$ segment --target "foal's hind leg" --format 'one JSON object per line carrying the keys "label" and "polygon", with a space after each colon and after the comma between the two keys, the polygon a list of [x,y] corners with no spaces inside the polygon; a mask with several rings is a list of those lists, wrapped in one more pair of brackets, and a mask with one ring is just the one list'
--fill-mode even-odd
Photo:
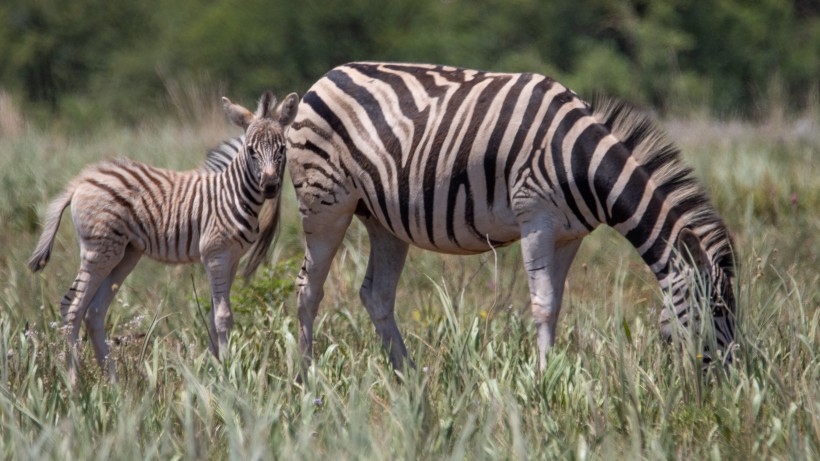
{"label": "foal's hind leg", "polygon": [[[85,315],[85,325],[93,346],[96,360],[101,367],[105,367],[105,362],[108,357],[109,349],[105,339],[105,333],[104,328],[107,311],[114,296],[124,280],[131,272],[141,258],[142,252],[133,247],[129,246],[120,262],[102,282],[91,302]],[[112,382],[116,381],[116,373],[113,361],[109,360],[107,366],[108,377]]]}
{"label": "foal's hind leg", "polygon": [[123,259],[125,248],[123,244],[97,239],[90,244],[84,240],[80,240],[81,252],[81,265],[77,277],[63,299],[61,306],[61,313],[67,332],[69,344],[69,378],[73,384],[77,382],[77,369],[79,360],[78,345],[80,324],[85,316],[86,311],[102,282]]}

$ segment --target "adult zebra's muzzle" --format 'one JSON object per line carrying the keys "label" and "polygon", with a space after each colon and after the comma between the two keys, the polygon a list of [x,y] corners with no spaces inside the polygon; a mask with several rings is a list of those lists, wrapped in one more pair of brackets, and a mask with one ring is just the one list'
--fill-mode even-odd
{"label": "adult zebra's muzzle", "polygon": [[[731,365],[738,347],[734,339],[734,324],[729,316],[712,317],[713,341],[706,341],[695,357],[702,362],[704,369],[708,368],[713,361],[726,366]],[[660,335],[662,339],[669,343],[686,338],[690,341],[700,336],[701,329],[699,316],[695,317],[695,325],[690,325],[689,312],[684,310],[676,313],[673,308],[666,307],[661,310],[659,321],[660,325]]]}

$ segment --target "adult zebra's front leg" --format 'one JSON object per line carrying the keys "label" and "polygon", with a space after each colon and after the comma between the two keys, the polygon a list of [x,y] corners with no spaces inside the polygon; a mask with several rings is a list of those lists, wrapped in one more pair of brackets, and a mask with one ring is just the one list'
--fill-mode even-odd
{"label": "adult zebra's front leg", "polygon": [[556,328],[562,300],[564,285],[568,271],[580,245],[581,239],[560,242],[556,241],[555,223],[547,216],[539,216],[521,223],[521,244],[524,265],[527,272],[531,299],[531,308],[536,327],[537,341],[539,356],[539,368],[542,372],[546,367],[546,354],[554,344]]}
{"label": "adult zebra's front leg", "polygon": [[405,345],[395,320],[394,310],[397,285],[405,263],[409,245],[388,232],[375,217],[361,219],[367,228],[370,241],[370,254],[366,274],[360,290],[360,297],[367,310],[376,329],[382,340],[383,346],[389,354],[391,363],[395,370],[402,370],[405,358],[409,361],[411,368],[415,364],[408,358]]}

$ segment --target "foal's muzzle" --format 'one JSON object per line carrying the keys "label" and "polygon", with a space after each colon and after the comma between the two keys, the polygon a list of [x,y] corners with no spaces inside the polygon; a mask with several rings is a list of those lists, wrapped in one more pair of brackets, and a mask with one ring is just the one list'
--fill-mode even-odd
{"label": "foal's muzzle", "polygon": [[265,198],[270,199],[275,198],[280,189],[282,174],[272,165],[266,165],[261,173],[260,184],[260,188]]}
{"label": "foal's muzzle", "polygon": [[262,186],[262,190],[263,194],[266,199],[271,199],[275,198],[279,191],[279,186],[278,182],[272,181],[267,182],[263,182]]}

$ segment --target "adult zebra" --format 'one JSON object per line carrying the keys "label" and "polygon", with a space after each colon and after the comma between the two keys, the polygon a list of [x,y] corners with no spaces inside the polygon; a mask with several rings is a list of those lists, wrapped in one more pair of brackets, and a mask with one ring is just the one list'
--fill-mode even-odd
{"label": "adult zebra", "polygon": [[[520,240],[528,278],[541,368],[545,368],[547,351],[552,347],[567,272],[583,237],[602,223],[614,227],[634,246],[657,277],[666,297],[661,323],[664,337],[671,337],[677,325],[696,325],[702,312],[692,313],[692,306],[710,305],[718,349],[726,352],[733,341],[734,298],[732,293],[733,249],[726,227],[677,155],[678,151],[646,120],[619,103],[607,103],[593,109],[562,85],[542,75],[495,73],[433,65],[361,62],[338,66],[313,85],[301,101],[296,119],[286,134],[289,143],[288,166],[297,196],[305,235],[306,255],[298,280],[299,344],[306,357],[311,357],[314,322],[332,260],[354,215],[366,225],[371,245],[369,261],[360,294],[395,368],[400,369],[408,354],[394,318],[395,290],[410,244],[441,253],[476,254]],[[699,272],[706,287],[693,286],[691,272]]]}

